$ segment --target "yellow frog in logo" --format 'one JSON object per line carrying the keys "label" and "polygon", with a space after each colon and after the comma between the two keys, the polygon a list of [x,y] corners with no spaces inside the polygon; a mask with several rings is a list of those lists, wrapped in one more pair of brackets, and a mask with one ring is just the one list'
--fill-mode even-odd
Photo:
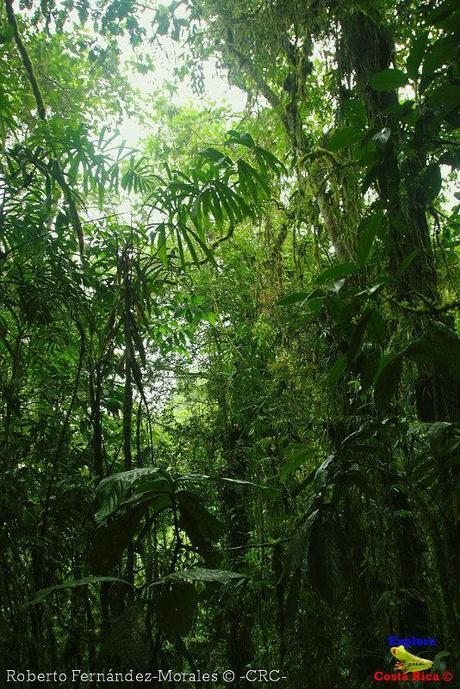
{"label": "yellow frog in logo", "polygon": [[405,649],[404,645],[399,645],[401,646],[393,647],[390,649],[393,656],[399,661],[395,664],[396,669],[406,672],[417,672],[429,669],[432,667],[433,663],[432,661],[415,656]]}

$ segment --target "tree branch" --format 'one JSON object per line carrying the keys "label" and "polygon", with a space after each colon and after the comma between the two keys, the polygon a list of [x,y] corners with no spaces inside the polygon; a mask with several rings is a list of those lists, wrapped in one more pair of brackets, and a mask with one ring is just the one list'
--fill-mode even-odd
{"label": "tree branch", "polygon": [[[32,91],[35,99],[38,114],[41,121],[47,123],[46,110],[40,88],[34,72],[33,66],[25,46],[20,35],[15,14],[13,8],[13,0],[5,0],[8,22],[12,30],[15,43],[18,51]],[[52,171],[54,166],[54,175],[57,182],[61,188],[68,206],[72,225],[77,236],[79,244],[80,255],[83,256],[84,250],[84,243],[82,227],[77,208],[70,188],[66,180],[58,159],[56,157],[52,162],[51,169]]]}
{"label": "tree branch", "polygon": [[262,94],[274,109],[278,111],[282,117],[284,114],[284,106],[281,99],[269,85],[261,76],[249,59],[245,56],[229,41],[228,42],[229,51],[238,59],[240,65],[248,74],[255,83]]}

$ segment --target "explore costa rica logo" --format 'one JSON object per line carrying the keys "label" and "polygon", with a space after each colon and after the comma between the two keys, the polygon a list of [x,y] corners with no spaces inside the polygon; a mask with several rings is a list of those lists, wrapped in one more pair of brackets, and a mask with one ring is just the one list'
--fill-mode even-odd
{"label": "explore costa rica logo", "polygon": [[[438,683],[449,683],[453,681],[454,677],[453,673],[447,669],[444,660],[450,653],[443,651],[438,653],[433,660],[417,656],[407,650],[403,644],[391,647],[390,652],[396,661],[393,671],[376,670],[372,678],[378,682],[411,682]],[[426,645],[431,646],[435,645],[435,640],[422,640],[428,642]],[[387,637],[390,639],[398,639],[398,637]],[[412,637],[412,640],[417,637]]]}

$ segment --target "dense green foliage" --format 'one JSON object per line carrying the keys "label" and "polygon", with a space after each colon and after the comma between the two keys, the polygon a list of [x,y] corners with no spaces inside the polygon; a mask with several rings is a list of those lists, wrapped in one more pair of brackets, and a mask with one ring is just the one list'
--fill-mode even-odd
{"label": "dense green foliage", "polygon": [[[237,688],[247,668],[279,669],[288,688],[374,687],[373,672],[392,667],[387,638],[390,634],[436,638],[434,669],[460,673],[460,425],[457,267],[459,212],[455,190],[460,96],[458,41],[460,12],[454,0],[351,0],[193,0],[148,6],[129,1],[0,1],[0,329],[1,451],[0,654],[3,686],[6,668],[42,670],[107,669],[235,670]],[[189,82],[200,97],[205,89],[205,65],[211,58],[248,99],[241,117],[222,104],[175,104],[171,97],[180,82]],[[143,74],[153,70],[159,45],[181,47],[174,81],[146,102],[127,79],[123,55],[129,49],[132,68]],[[138,151],[123,144],[116,129],[129,116],[148,131]]]}

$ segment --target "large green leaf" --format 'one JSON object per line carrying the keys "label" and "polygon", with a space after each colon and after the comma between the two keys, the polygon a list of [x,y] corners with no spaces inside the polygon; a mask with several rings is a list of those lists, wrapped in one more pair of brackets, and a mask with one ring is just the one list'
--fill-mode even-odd
{"label": "large green leaf", "polygon": [[385,69],[373,75],[370,80],[370,84],[373,89],[377,91],[391,91],[399,88],[407,84],[408,80],[407,74],[398,69]]}
{"label": "large green leaf", "polygon": [[428,34],[424,33],[420,36],[418,36],[412,44],[409,55],[407,59],[406,66],[407,72],[410,77],[414,78],[418,76],[419,68],[422,62],[426,49],[428,41]]}
{"label": "large green leaf", "polygon": [[123,501],[127,495],[130,489],[138,487],[140,492],[157,490],[160,492],[170,492],[172,488],[167,475],[162,471],[155,467],[147,467],[133,469],[129,471],[117,473],[107,477],[100,482],[96,489],[96,498],[99,508],[95,516],[97,522],[101,522],[115,511]]}
{"label": "large green leaf", "polygon": [[422,188],[426,203],[431,203],[438,195],[442,187],[442,182],[441,171],[439,165],[435,163],[431,163],[425,170],[422,176]]}
{"label": "large green leaf", "polygon": [[155,487],[152,491],[148,489],[136,492],[129,498],[120,503],[120,508],[130,508],[139,505],[145,505],[149,510],[149,514],[153,515],[173,506],[173,497],[171,493],[163,492]]}
{"label": "large green leaf", "polygon": [[348,147],[360,140],[364,133],[354,127],[344,127],[333,132],[327,145],[328,150],[335,151]]}

